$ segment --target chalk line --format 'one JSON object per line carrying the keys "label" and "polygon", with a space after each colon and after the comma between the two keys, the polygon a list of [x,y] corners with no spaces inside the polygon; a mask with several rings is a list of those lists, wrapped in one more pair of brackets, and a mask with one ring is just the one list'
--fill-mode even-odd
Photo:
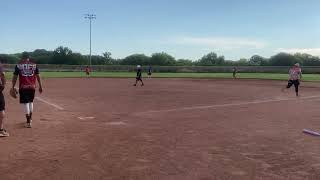
{"label": "chalk line", "polygon": [[95,119],[95,117],[77,117],[81,120],[86,120],[91,119]]}
{"label": "chalk line", "polygon": [[59,110],[63,110],[65,109],[60,106],[50,102],[39,97],[34,98],[36,99],[51,106]]}
{"label": "chalk line", "polygon": [[257,104],[269,103],[273,102],[290,101],[305,99],[311,99],[320,98],[320,96],[307,96],[307,97],[289,98],[278,99],[262,100],[249,101],[245,102],[233,103],[221,104],[202,106],[192,106],[188,107],[176,108],[164,110],[154,110],[136,113],[136,115],[148,114],[157,113],[161,113],[179,111],[193,110],[200,109],[211,109],[227,107],[238,106],[248,105]]}

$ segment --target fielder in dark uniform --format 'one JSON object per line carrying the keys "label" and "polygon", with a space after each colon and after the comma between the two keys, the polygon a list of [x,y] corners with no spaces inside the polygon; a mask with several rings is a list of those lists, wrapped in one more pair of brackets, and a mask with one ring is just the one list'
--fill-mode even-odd
{"label": "fielder in dark uniform", "polygon": [[149,79],[150,78],[152,77],[152,66],[149,66],[148,69],[148,75],[147,73]]}
{"label": "fielder in dark uniform", "polygon": [[4,123],[3,123],[5,116],[5,101],[3,93],[4,88],[5,88],[6,83],[5,74],[2,65],[0,65],[0,137],[8,137],[9,135],[9,134],[4,128]]}
{"label": "fielder in dark uniform", "polygon": [[22,55],[22,58],[20,62],[15,67],[14,75],[12,81],[12,90],[16,92],[15,88],[16,82],[19,76],[19,85],[20,103],[23,104],[25,111],[27,121],[25,126],[28,128],[31,128],[33,108],[33,102],[35,95],[36,84],[36,80],[38,81],[39,87],[39,92],[42,93],[42,85],[39,70],[36,64],[30,61],[28,52],[27,54],[25,51]]}
{"label": "fielder in dark uniform", "polygon": [[141,67],[139,64],[137,67],[137,72],[136,81],[134,85],[135,87],[137,84],[139,80],[142,84],[140,85],[143,86],[144,86],[144,84],[142,80],[142,72]]}
{"label": "fielder in dark uniform", "polygon": [[233,69],[233,78],[236,79],[237,77],[236,78],[237,68],[235,66]]}

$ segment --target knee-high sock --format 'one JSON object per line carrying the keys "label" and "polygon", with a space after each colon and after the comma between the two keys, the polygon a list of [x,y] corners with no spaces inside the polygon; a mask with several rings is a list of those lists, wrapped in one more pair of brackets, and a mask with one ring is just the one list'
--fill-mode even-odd
{"label": "knee-high sock", "polygon": [[33,112],[33,102],[31,102],[30,104],[29,102],[29,106],[30,114],[34,113]]}
{"label": "knee-high sock", "polygon": [[30,112],[29,117],[30,115],[30,120],[32,120],[33,108],[33,102],[32,102],[30,103],[29,104]]}
{"label": "knee-high sock", "polygon": [[25,103],[24,106],[25,113],[26,115],[27,123],[30,123],[30,118],[31,120],[30,115],[30,107],[29,103]]}
{"label": "knee-high sock", "polygon": [[31,103],[25,103],[24,105],[23,103],[25,114],[28,115],[30,114],[30,105],[29,104]]}

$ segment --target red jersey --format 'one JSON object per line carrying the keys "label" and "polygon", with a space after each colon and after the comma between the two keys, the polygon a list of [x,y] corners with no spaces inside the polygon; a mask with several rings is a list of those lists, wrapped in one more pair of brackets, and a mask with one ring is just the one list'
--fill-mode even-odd
{"label": "red jersey", "polygon": [[14,75],[19,75],[19,89],[35,89],[36,87],[36,75],[39,74],[39,71],[36,64],[32,62],[31,63],[28,59],[24,59],[19,62],[20,63],[16,65]]}
{"label": "red jersey", "polygon": [[90,68],[88,67],[86,67],[85,70],[86,73],[89,73],[90,72]]}

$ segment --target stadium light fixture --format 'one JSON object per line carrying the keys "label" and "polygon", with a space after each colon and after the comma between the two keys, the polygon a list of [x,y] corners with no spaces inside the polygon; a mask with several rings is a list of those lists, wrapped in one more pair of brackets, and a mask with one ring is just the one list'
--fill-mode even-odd
{"label": "stadium light fixture", "polygon": [[89,19],[90,25],[90,52],[89,63],[91,68],[92,63],[91,58],[92,60],[92,44],[91,46],[92,42],[92,20],[95,19],[96,19],[96,15],[94,14],[85,14],[84,17],[85,15],[85,19]]}

